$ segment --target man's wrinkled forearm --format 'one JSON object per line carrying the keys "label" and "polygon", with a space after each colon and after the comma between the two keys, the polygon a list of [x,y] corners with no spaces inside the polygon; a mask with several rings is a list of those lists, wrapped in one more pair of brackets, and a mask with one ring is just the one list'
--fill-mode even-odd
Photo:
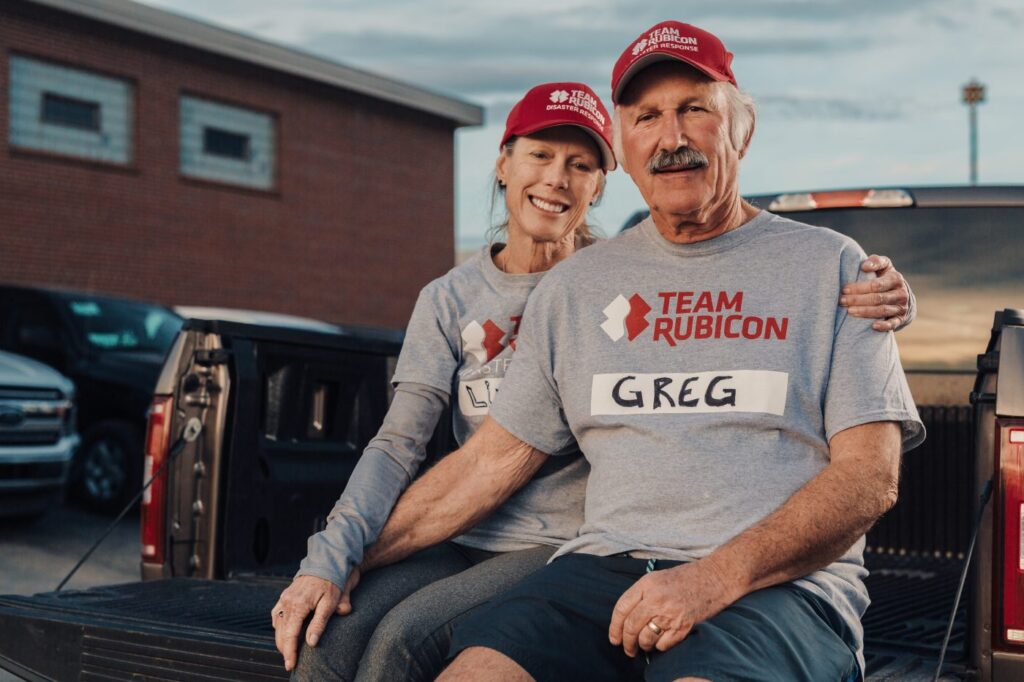
{"label": "man's wrinkled forearm", "polygon": [[722,578],[723,589],[730,603],[753,591],[806,576],[838,559],[895,503],[899,471],[900,427],[893,422],[880,422],[855,427],[835,436],[849,449],[840,459],[833,448],[833,462],[800,489],[775,512],[723,545],[703,560]]}
{"label": "man's wrinkled forearm", "polygon": [[444,541],[467,531],[485,518],[531,478],[548,456],[519,441],[489,418],[463,448],[447,456],[411,486],[400,499],[374,544],[366,548],[361,568],[363,572],[401,560],[413,553]]}

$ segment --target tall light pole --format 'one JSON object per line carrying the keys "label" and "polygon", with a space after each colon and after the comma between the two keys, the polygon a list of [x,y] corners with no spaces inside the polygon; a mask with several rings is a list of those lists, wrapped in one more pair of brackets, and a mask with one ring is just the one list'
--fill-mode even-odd
{"label": "tall light pole", "polygon": [[976,79],[972,78],[970,82],[962,88],[962,101],[969,106],[970,180],[971,185],[977,185],[977,105],[985,101],[985,86]]}

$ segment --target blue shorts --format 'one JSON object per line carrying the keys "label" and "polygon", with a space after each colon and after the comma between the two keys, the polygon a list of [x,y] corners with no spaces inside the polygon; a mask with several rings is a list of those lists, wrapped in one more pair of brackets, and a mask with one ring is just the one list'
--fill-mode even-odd
{"label": "blue shorts", "polygon": [[[657,682],[692,676],[723,682],[743,680],[771,681],[849,682],[860,678],[851,632],[831,605],[805,590],[788,583],[749,594],[714,617],[695,626],[685,639],[667,652],[655,652],[632,659],[607,639],[613,607],[623,592],[646,573],[647,561],[642,559],[571,554],[558,559],[497,598],[455,628],[450,658],[469,647],[488,647],[509,656],[538,681],[575,679],[616,681],[632,677]],[[672,567],[680,562],[658,560],[655,570]]]}

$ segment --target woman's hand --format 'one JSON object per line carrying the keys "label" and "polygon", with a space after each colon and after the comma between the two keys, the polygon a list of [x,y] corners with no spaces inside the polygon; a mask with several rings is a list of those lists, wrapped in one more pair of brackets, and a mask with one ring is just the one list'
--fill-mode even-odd
{"label": "woman's hand", "polygon": [[848,284],[843,287],[839,304],[847,308],[851,316],[876,320],[872,326],[877,331],[895,331],[909,323],[907,318],[910,311],[911,299],[910,290],[904,277],[894,266],[890,258],[883,255],[871,255],[860,264],[863,272],[877,272],[877,278]]}
{"label": "woman's hand", "polygon": [[[330,617],[338,611],[343,591],[328,580],[313,576],[304,575],[296,578],[282,593],[271,612],[272,622],[275,632],[275,645],[284,658],[285,667],[287,671],[293,670],[297,661],[298,641],[305,620],[312,611],[313,617],[306,631],[306,644],[315,647]],[[352,611],[349,603],[348,611]]]}

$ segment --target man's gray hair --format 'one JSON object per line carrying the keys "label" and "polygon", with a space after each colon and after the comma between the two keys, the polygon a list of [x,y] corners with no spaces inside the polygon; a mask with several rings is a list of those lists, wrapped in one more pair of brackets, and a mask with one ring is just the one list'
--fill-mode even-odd
{"label": "man's gray hair", "polygon": [[[752,132],[756,119],[756,107],[752,97],[727,81],[719,81],[711,84],[714,89],[716,102],[721,106],[725,107],[729,114],[729,127],[730,141],[735,149],[742,150],[747,143]],[[613,149],[620,162],[624,159],[624,150],[622,144],[621,121],[621,105],[617,104],[614,108],[613,119]]]}

